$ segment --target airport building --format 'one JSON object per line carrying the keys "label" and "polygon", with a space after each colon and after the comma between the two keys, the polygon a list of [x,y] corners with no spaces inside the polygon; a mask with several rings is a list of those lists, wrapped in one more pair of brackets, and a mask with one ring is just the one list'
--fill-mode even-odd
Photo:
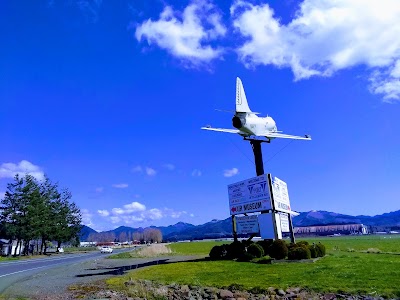
{"label": "airport building", "polygon": [[333,224],[331,225],[317,225],[313,226],[295,227],[293,232],[297,235],[316,235],[320,236],[337,235],[344,235],[365,234],[369,233],[367,226],[360,224]]}

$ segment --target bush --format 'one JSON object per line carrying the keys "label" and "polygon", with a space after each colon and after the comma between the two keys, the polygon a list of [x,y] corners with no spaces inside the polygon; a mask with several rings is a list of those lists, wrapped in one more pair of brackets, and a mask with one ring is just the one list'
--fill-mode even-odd
{"label": "bush", "polygon": [[315,245],[313,244],[314,245],[309,245],[309,248],[308,249],[310,250],[311,258],[315,258],[319,256],[317,256],[317,251]]}
{"label": "bush", "polygon": [[272,260],[269,256],[266,256],[262,257],[253,262],[260,264],[271,264],[271,260]]}
{"label": "bush", "polygon": [[296,243],[298,246],[307,246],[308,248],[309,244],[307,241],[300,241]]}
{"label": "bush", "polygon": [[264,256],[264,252],[263,247],[256,243],[252,243],[247,249],[247,253],[251,254],[252,255],[256,258],[260,258],[260,257]]}
{"label": "bush", "polygon": [[262,247],[264,251],[264,255],[269,255],[268,250],[271,245],[273,242],[272,238],[267,240],[257,241],[256,243]]}
{"label": "bush", "polygon": [[224,245],[220,245],[222,246],[214,246],[211,250],[209,254],[210,259],[213,260],[221,260],[226,258],[227,254],[226,246]]}
{"label": "bush", "polygon": [[277,259],[284,259],[288,254],[288,248],[285,241],[281,240],[275,240],[271,245],[268,250],[268,253],[270,257]]}
{"label": "bush", "polygon": [[238,257],[237,261],[240,262],[248,262],[255,258],[254,256],[249,253],[245,252],[243,253]]}
{"label": "bush", "polygon": [[319,242],[319,243],[315,245],[317,256],[317,257],[321,257],[325,256],[326,252],[326,249],[324,245]]}
{"label": "bush", "polygon": [[294,247],[296,248],[291,248],[288,252],[288,259],[291,260],[311,259],[311,254],[309,248],[303,247]]}
{"label": "bush", "polygon": [[228,259],[234,259],[240,257],[244,252],[245,254],[245,245],[242,243],[238,241],[237,241],[228,245],[226,249],[227,251],[227,255],[226,255]]}

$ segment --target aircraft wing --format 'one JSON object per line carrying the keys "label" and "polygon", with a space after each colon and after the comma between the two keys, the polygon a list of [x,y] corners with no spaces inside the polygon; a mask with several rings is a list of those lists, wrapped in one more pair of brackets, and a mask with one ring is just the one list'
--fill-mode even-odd
{"label": "aircraft wing", "polygon": [[201,127],[201,129],[213,131],[223,132],[234,133],[241,133],[241,131],[240,130],[232,129],[217,128],[207,127]]}
{"label": "aircraft wing", "polygon": [[259,134],[260,136],[264,136],[268,138],[283,138],[290,139],[307,140],[311,140],[311,137],[307,135],[303,136],[297,136],[284,134],[276,132],[267,132],[264,134]]}

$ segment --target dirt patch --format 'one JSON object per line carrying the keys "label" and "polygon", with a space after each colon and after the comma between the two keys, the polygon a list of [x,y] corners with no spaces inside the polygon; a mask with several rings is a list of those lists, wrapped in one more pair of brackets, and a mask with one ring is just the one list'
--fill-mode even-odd
{"label": "dirt patch", "polygon": [[164,244],[151,244],[153,245],[146,246],[137,251],[136,255],[140,257],[155,257],[161,255],[167,254],[171,254],[172,253],[171,249]]}

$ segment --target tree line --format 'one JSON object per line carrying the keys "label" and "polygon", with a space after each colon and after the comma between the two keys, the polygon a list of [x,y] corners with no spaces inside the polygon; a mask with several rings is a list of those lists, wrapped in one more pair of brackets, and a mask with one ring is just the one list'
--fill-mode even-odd
{"label": "tree line", "polygon": [[10,241],[17,240],[17,245],[12,255],[16,255],[18,247],[24,250],[22,254],[27,255],[31,252],[35,251],[32,247],[32,242],[37,241],[36,245],[36,252],[42,254],[46,254],[47,248],[47,242],[53,241],[57,241],[57,249],[61,247],[61,243],[70,241],[75,245],[79,245],[79,235],[81,228],[81,222],[82,218],[80,210],[75,203],[71,201],[72,195],[68,189],[59,188],[58,183],[54,183],[47,177],[41,181],[28,174],[24,176],[16,175],[13,182],[7,184],[7,189],[4,197],[1,201],[0,210],[0,236],[9,239]]}
{"label": "tree line", "polygon": [[90,233],[87,239],[88,242],[125,242],[134,241],[142,243],[152,243],[156,242],[158,243],[162,242],[162,234],[160,230],[155,228],[145,228],[144,230],[132,232],[130,231],[125,231],[121,232],[118,236],[113,232]]}

